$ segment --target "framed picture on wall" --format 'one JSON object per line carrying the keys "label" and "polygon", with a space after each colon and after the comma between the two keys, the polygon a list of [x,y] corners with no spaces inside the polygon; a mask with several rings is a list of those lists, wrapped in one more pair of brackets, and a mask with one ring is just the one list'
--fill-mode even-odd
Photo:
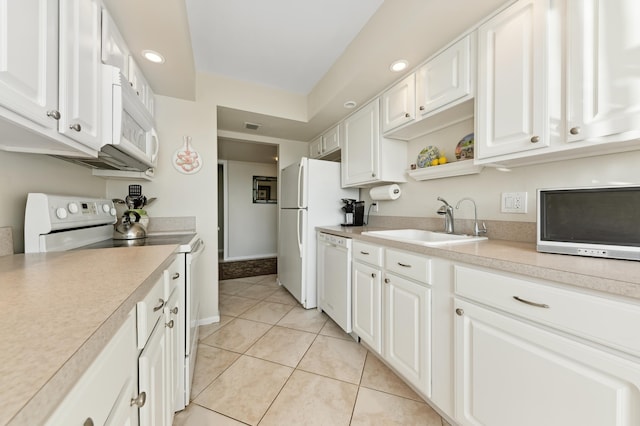
{"label": "framed picture on wall", "polygon": [[264,203],[273,204],[277,203],[277,178],[273,177],[257,176],[253,176],[253,203]]}

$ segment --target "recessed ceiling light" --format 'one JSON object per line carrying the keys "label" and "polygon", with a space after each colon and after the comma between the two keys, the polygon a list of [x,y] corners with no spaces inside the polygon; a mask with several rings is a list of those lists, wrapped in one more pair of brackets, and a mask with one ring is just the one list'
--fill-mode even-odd
{"label": "recessed ceiling light", "polygon": [[155,51],[151,50],[143,50],[142,52],[142,56],[149,61],[154,63],[158,63],[160,64],[165,62],[165,58],[159,53]]}
{"label": "recessed ceiling light", "polygon": [[347,101],[344,103],[344,107],[348,109],[351,109],[356,107],[357,105],[358,104],[354,101]]}
{"label": "recessed ceiling light", "polygon": [[390,70],[394,72],[399,72],[405,70],[408,66],[408,62],[405,60],[398,60],[393,62],[390,66]]}

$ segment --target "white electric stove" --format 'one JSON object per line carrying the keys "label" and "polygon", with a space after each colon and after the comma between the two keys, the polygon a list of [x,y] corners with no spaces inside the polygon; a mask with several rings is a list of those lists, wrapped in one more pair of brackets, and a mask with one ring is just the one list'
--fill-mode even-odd
{"label": "white electric stove", "polygon": [[160,245],[178,245],[177,253],[184,253],[185,277],[185,286],[180,289],[179,306],[184,306],[185,318],[185,329],[180,331],[178,339],[181,354],[184,354],[184,367],[181,371],[182,380],[185,384],[184,391],[176,403],[175,411],[179,411],[189,404],[191,388],[196,357],[198,337],[199,295],[193,272],[196,261],[205,249],[205,244],[196,233],[148,235],[146,238],[133,240],[116,240],[112,238],[114,225],[117,221],[116,211],[112,200],[97,198],[38,193],[29,193],[26,202],[24,233],[25,253],[39,253],[86,249],[111,248],[125,248],[135,246]]}

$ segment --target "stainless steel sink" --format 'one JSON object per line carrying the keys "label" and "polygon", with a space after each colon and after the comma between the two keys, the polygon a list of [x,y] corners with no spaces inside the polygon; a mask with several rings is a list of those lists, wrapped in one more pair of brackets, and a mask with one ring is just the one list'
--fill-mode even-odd
{"label": "stainless steel sink", "polygon": [[361,232],[365,235],[394,240],[414,244],[429,246],[437,246],[451,244],[457,244],[487,240],[487,237],[483,236],[464,235],[413,229],[398,229],[394,230],[372,231]]}

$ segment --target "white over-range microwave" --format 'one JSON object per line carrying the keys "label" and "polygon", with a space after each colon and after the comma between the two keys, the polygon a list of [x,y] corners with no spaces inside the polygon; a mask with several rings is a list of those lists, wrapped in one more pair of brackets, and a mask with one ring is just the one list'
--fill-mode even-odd
{"label": "white over-range microwave", "polygon": [[633,260],[640,260],[640,186],[608,186],[598,187],[550,189],[538,189],[537,194],[537,250],[543,252]]}
{"label": "white over-range microwave", "polygon": [[64,159],[97,169],[136,172],[142,172],[149,176],[153,175],[157,160],[159,145],[153,117],[146,107],[122,74],[119,68],[109,65],[102,65],[103,96],[102,121],[103,126],[102,143],[97,158],[66,158]]}

